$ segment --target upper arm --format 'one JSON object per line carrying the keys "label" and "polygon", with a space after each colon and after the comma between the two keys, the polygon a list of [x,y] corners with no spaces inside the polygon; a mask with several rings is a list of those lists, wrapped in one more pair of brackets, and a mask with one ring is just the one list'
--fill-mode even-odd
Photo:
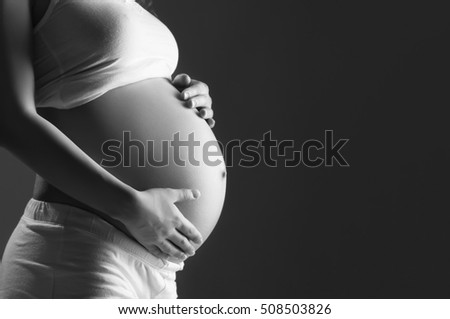
{"label": "upper arm", "polygon": [[0,0],[0,113],[0,145],[4,145],[13,130],[23,128],[20,122],[26,115],[35,115],[36,111],[34,97],[34,76],[32,58],[32,26],[30,10],[31,0]]}
{"label": "upper arm", "polygon": [[0,116],[2,125],[6,124],[4,120],[14,114],[22,113],[35,112],[34,91],[34,77],[32,59],[32,25],[30,12],[31,0],[0,0],[0,99],[2,102],[0,106]]}

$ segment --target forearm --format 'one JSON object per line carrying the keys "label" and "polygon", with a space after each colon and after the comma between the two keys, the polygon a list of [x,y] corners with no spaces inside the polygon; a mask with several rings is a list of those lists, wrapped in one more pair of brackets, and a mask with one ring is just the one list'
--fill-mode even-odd
{"label": "forearm", "polygon": [[114,218],[123,221],[126,214],[130,214],[134,206],[136,190],[119,180],[94,161],[56,127],[36,113],[32,113],[20,116],[15,125],[9,125],[3,143],[6,148],[29,167],[56,187],[76,199],[95,209],[103,212]]}

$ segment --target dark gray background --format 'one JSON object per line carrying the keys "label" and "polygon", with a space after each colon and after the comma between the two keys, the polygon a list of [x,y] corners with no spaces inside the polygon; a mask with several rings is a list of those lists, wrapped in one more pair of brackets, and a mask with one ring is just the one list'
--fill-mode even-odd
{"label": "dark gray background", "polygon": [[[281,167],[229,168],[227,197],[221,220],[211,237],[179,275],[179,296],[183,298],[450,298],[450,259],[448,255],[450,239],[449,168],[450,153],[448,120],[450,55],[448,11],[444,2],[378,1],[274,1],[256,0],[234,1],[183,1],[165,0],[156,2],[157,13],[176,36],[180,49],[179,72],[186,72],[210,85],[217,119],[216,136],[224,143],[233,139],[261,139],[264,132],[271,130],[274,139],[294,139],[298,145],[310,138],[322,140],[326,129],[334,130],[336,138],[350,138],[342,153],[350,163],[350,168],[285,168]],[[31,193],[32,173],[2,150],[0,160],[2,215],[0,234],[0,247],[4,246]]]}

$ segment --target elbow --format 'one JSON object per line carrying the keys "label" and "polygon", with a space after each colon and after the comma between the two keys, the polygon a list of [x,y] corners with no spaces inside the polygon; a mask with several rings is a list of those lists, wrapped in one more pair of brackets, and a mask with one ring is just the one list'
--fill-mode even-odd
{"label": "elbow", "polygon": [[11,146],[13,139],[13,133],[10,127],[12,126],[8,124],[7,124],[3,121],[1,121],[0,124],[0,146],[1,148],[5,148],[9,150]]}

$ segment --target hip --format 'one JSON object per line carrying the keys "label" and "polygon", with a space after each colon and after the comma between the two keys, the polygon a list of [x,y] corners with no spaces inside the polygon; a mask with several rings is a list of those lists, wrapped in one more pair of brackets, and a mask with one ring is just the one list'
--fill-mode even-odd
{"label": "hip", "polygon": [[177,264],[157,258],[149,253],[136,242],[96,215],[78,208],[68,205],[44,202],[31,199],[26,206],[24,213],[9,240],[3,255],[0,296],[4,298],[176,298],[176,272],[183,269],[183,263]]}

